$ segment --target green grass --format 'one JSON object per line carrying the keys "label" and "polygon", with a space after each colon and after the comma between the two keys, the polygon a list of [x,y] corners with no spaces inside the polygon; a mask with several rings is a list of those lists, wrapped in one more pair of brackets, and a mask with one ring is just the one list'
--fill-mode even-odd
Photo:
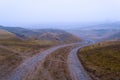
{"label": "green grass", "polygon": [[107,42],[101,43],[87,47],[84,48],[79,50],[78,54],[79,58],[82,62],[86,69],[94,79],[97,78],[99,78],[101,80],[119,80],[120,78],[120,41],[110,41],[112,42]]}

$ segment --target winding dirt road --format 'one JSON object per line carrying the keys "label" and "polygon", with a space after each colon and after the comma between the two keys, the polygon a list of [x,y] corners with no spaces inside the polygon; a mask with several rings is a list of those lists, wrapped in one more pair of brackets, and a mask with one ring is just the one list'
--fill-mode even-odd
{"label": "winding dirt road", "polygon": [[77,53],[77,51],[82,47],[78,47],[74,49],[70,52],[70,53],[68,57],[68,65],[72,79],[73,80],[92,80],[88,75],[84,69],[78,58]]}
{"label": "winding dirt road", "polygon": [[6,78],[0,80],[22,80],[28,72],[35,68],[38,64],[40,62],[45,59],[46,56],[51,53],[60,48],[70,46],[78,45],[80,43],[73,43],[71,44],[62,45],[55,47],[51,48],[43,52],[36,55],[31,58],[28,59],[24,62],[18,67],[16,67],[18,68],[14,70],[11,74],[11,75],[6,77]]}
{"label": "winding dirt road", "polygon": [[49,54],[60,48],[70,46],[76,46],[80,45],[80,46],[76,48],[71,51],[68,57],[68,63],[69,69],[71,73],[71,78],[72,76],[73,80],[91,80],[89,76],[87,74],[82,65],[79,61],[78,57],[77,56],[77,50],[82,47],[86,45],[87,44],[89,43],[87,42],[84,42],[80,43],[74,43],[70,44],[62,45],[55,47],[49,49],[30,58],[25,61],[11,73],[11,75],[6,77],[6,78],[0,80],[20,80],[24,79],[29,72],[35,69],[35,68],[38,64],[38,62],[40,66],[40,61],[42,64],[42,62],[48,54]]}
{"label": "winding dirt road", "polygon": [[72,79],[73,80],[92,80],[85,70],[80,61],[77,55],[77,51],[81,48],[95,43],[94,41],[90,40],[86,40],[85,42],[81,43],[81,45],[71,51],[68,56],[68,62],[67,60],[69,69]]}

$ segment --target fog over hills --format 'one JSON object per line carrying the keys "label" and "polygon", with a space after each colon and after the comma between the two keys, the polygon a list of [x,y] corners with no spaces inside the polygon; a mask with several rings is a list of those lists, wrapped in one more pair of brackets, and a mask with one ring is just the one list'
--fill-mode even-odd
{"label": "fog over hills", "polygon": [[116,22],[112,23],[104,23],[100,24],[88,25],[87,27],[87,25],[83,27],[74,28],[66,30],[80,37],[84,38],[88,38],[98,40],[109,40],[116,39],[120,39],[120,35],[119,37],[120,33],[119,35],[120,31],[120,22]]}
{"label": "fog over hills", "polygon": [[[15,27],[3,27],[1,26],[0,28],[3,29],[4,29],[11,32],[17,34],[15,35],[19,35],[19,37],[21,37],[25,39],[29,38],[30,39],[43,39],[41,40],[48,39],[53,40],[57,41],[55,40],[60,40],[65,38],[65,35],[63,34],[68,34],[68,33],[64,31],[67,31],[75,35],[76,35],[81,38],[81,37],[84,38],[88,38],[100,40],[115,39],[119,39],[120,37],[119,38],[120,33],[119,35],[120,29],[120,22],[104,22],[102,23],[80,23],[82,24],[78,23],[73,23],[67,24],[69,23],[53,24],[43,24],[39,25],[35,26],[37,25],[32,26],[32,25],[29,27],[26,26],[26,30],[25,28]],[[67,35],[69,36],[72,34]],[[58,35],[63,35],[61,36]]]}
{"label": "fog over hills", "polygon": [[[30,29],[58,29],[69,30],[67,29],[72,30],[78,29],[76,30],[81,29],[79,30],[83,29],[87,30],[92,29],[120,29],[120,21],[116,21],[114,22],[85,22],[81,23],[83,22],[78,22],[64,23],[44,23],[34,24],[28,23],[30,24],[19,25],[19,27]],[[17,27],[14,25],[15,26],[10,26],[10,25],[7,27]],[[4,24],[3,26],[5,26]]]}
{"label": "fog over hills", "polygon": [[[120,80],[120,0],[0,0],[0,80]],[[81,59],[84,58],[84,60]]]}
{"label": "fog over hills", "polygon": [[68,43],[72,42],[81,41],[79,40],[81,39],[76,36],[70,33],[63,30],[57,29],[36,29],[32,30],[18,27],[8,27],[0,26],[0,29],[5,30],[8,32],[13,34],[17,36],[18,37],[19,37],[24,40],[43,40],[54,41],[62,43]]}
{"label": "fog over hills", "polygon": [[[88,23],[80,24],[76,24],[70,25],[70,28],[67,29],[71,30],[80,30],[78,29],[82,30],[86,30],[97,29],[120,29],[120,22],[101,22],[99,23]],[[67,27],[67,26],[66,25],[66,27]],[[73,27],[71,27],[71,26],[72,26]]]}

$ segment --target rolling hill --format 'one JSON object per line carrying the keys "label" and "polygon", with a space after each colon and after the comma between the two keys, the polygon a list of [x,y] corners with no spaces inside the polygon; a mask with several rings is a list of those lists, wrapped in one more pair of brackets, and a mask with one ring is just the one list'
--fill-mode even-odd
{"label": "rolling hill", "polygon": [[98,40],[102,41],[100,40],[113,40],[117,38],[118,39],[120,39],[119,34],[120,36],[119,32],[120,34],[120,22],[107,22],[105,23],[97,23],[85,24],[75,28],[69,29],[67,31],[80,37],[84,38],[88,38],[93,39],[98,41]]}
{"label": "rolling hill", "polygon": [[46,40],[57,41],[62,43],[66,43],[73,42],[80,41],[80,39],[74,35],[67,32],[63,30],[53,29],[40,29],[35,31],[39,34],[37,35],[38,37],[37,38],[41,40]]}
{"label": "rolling hill", "polygon": [[83,38],[87,38],[99,41],[108,40],[120,39],[120,29],[100,29],[86,30],[81,30],[77,29],[79,30],[72,30],[67,32],[69,32]]}
{"label": "rolling hill", "polygon": [[10,32],[25,40],[42,40],[53,41],[61,43],[68,43],[81,41],[80,38],[79,38],[74,35],[63,30],[55,29],[40,29],[32,30],[16,27],[6,27],[0,26],[0,29],[2,29]]}
{"label": "rolling hill", "polygon": [[35,34],[36,33],[31,30],[23,28],[17,27],[6,27],[0,26],[0,29],[6,30],[14,34],[15,34],[20,37],[24,39],[29,39],[34,37]]}
{"label": "rolling hill", "polygon": [[0,38],[1,40],[10,39],[19,39],[16,35],[12,33],[2,29],[0,29]]}

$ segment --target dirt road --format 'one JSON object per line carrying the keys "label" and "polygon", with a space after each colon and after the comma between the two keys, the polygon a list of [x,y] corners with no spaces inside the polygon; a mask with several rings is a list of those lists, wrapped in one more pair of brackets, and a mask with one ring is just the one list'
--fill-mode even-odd
{"label": "dirt road", "polygon": [[60,48],[68,46],[78,45],[80,43],[71,43],[73,44],[69,44],[57,46],[49,49],[45,51],[34,56],[30,58],[25,61],[12,72],[11,75],[6,77],[6,78],[0,80],[22,80],[28,72],[35,68],[38,64],[39,63],[43,60],[44,60],[47,55],[51,53]]}
{"label": "dirt road", "polygon": [[84,41],[86,42],[79,43],[75,43],[63,45],[57,46],[49,49],[30,58],[26,60],[14,70],[11,74],[12,75],[10,75],[5,78],[0,80],[20,80],[24,79],[29,72],[35,69],[35,68],[38,64],[38,62],[40,66],[40,62],[42,62],[48,54],[52,53],[53,52],[58,49],[63,48],[61,47],[74,46],[80,46],[76,48],[71,51],[68,57],[68,63],[69,69],[71,73],[71,78],[72,76],[73,80],[90,80],[89,76],[87,74],[82,65],[79,61],[78,57],[77,56],[77,50],[82,47],[89,43],[90,42]]}

